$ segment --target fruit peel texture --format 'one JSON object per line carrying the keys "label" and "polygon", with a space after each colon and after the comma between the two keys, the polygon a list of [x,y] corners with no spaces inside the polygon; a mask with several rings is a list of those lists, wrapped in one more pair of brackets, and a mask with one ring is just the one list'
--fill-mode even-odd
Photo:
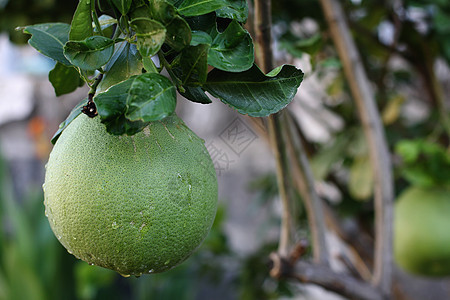
{"label": "fruit peel texture", "polygon": [[116,136],[108,134],[98,118],[90,118],[81,113],[64,131],[52,150],[46,169],[44,188],[46,214],[53,232],[64,247],[75,256],[89,263],[111,269],[125,275],[163,272],[183,262],[202,242],[212,226],[217,206],[217,180],[213,164],[202,139],[197,136],[175,115],[153,123],[134,136]]}

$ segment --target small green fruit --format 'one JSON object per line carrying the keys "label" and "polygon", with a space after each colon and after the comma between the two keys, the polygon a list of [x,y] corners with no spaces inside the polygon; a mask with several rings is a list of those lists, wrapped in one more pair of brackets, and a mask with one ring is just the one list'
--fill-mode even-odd
{"label": "small green fruit", "polygon": [[425,188],[415,187],[411,187],[401,194],[396,204],[394,226],[394,254],[397,263],[406,270],[417,275],[434,276],[445,276],[450,275],[450,189],[441,187]]}

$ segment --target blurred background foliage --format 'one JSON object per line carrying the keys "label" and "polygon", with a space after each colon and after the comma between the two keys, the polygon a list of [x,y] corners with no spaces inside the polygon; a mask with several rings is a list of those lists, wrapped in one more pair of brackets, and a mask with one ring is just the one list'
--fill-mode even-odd
{"label": "blurred background foliage", "polygon": [[[270,299],[292,296],[302,291],[290,284],[270,278],[268,254],[277,248],[276,240],[270,241],[250,255],[242,256],[231,250],[223,225],[227,217],[226,202],[219,210],[212,231],[196,254],[180,266],[166,273],[125,279],[111,271],[86,264],[69,255],[55,238],[44,215],[43,196],[40,186],[29,187],[25,196],[18,197],[14,191],[7,164],[1,159],[0,164],[0,299],[149,299],[150,295],[155,299]],[[375,93],[378,107],[381,112],[390,149],[393,155],[396,195],[410,186],[450,186],[449,116],[450,72],[450,2],[446,0],[403,0],[391,6],[391,1],[365,0],[343,1],[345,11]],[[372,193],[373,181],[367,146],[345,79],[341,64],[333,47],[318,0],[279,0],[273,1],[274,49],[277,63],[290,62],[305,68],[306,75],[319,82],[311,90],[317,94],[313,100],[320,104],[316,115],[310,106],[307,110],[327,132],[327,139],[317,139],[309,137],[307,125],[299,124],[316,179],[321,184],[317,190],[339,214],[341,218],[358,224],[371,237],[373,233],[371,221],[373,216]],[[11,41],[18,44],[26,43],[28,37],[14,29],[18,26],[47,22],[64,22],[69,23],[78,1],[36,0],[0,0],[0,31],[8,34]],[[255,193],[252,210],[267,209],[277,198],[276,178],[271,172],[254,178],[247,188]],[[298,216],[303,231],[300,235],[307,238],[305,216],[300,207]],[[279,214],[272,212],[266,220],[279,225]],[[326,117],[330,115],[340,121],[332,125]]]}

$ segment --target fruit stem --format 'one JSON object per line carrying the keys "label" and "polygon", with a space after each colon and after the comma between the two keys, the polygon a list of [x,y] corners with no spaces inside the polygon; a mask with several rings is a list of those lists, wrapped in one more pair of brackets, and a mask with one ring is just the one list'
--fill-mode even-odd
{"label": "fruit stem", "polygon": [[86,105],[82,107],[82,113],[83,113],[92,118],[98,115],[97,110],[94,102],[93,99],[95,95],[96,90],[103,77],[104,72],[101,68],[100,73],[97,77],[96,77],[94,82],[92,85],[90,90],[88,94],[88,101]]}

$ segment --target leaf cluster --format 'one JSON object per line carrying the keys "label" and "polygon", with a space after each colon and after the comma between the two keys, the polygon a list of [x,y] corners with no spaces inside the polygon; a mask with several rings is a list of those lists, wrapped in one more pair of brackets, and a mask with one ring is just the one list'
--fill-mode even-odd
{"label": "leaf cluster", "polygon": [[[28,43],[45,55],[55,60],[56,64],[49,77],[57,95],[70,93],[85,82],[91,87],[87,100],[94,103],[101,120],[111,134],[134,134],[142,129],[150,122],[165,118],[175,111],[177,92],[190,101],[205,104],[211,103],[210,94],[241,113],[256,117],[268,116],[282,109],[292,100],[303,78],[303,72],[291,65],[283,65],[265,75],[254,63],[254,48],[251,36],[242,25],[247,20],[248,10],[246,0],[80,0],[70,24],[60,23],[49,23],[33,25],[22,28],[24,32],[32,35]],[[51,142],[55,142],[61,132],[81,111],[78,105],[61,127]],[[160,73],[165,70],[169,77]]]}

